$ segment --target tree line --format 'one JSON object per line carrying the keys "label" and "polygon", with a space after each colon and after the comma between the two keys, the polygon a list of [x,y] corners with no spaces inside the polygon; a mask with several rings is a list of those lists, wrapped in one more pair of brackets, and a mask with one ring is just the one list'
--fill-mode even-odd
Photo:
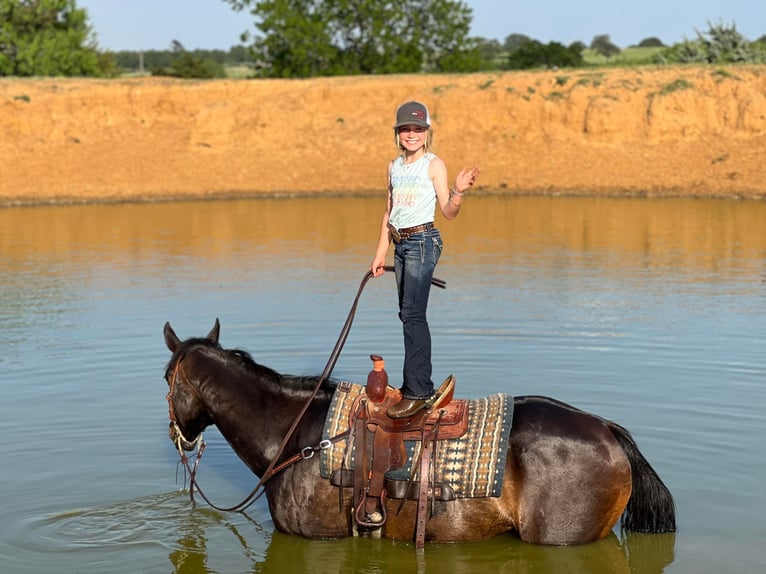
{"label": "tree line", "polygon": [[[583,67],[593,65],[594,54],[604,63],[619,63],[623,50],[611,42],[609,35],[596,35],[588,45],[578,41],[566,46],[558,42],[544,43],[522,34],[511,33],[502,41],[469,36],[473,12],[464,2],[453,0],[402,0],[395,2],[368,0],[223,0],[235,10],[247,10],[255,17],[257,33],[243,33],[242,43],[227,50],[187,50],[175,39],[166,50],[108,52],[97,47],[85,10],[78,8],[76,0],[0,0],[0,76],[76,76],[111,77],[131,72],[186,78],[223,78],[231,66],[243,67],[249,77],[301,78],[319,76],[403,73],[454,73],[500,70]],[[766,35],[753,42],[739,34],[734,23],[718,22],[691,39],[666,47],[658,37],[647,37],[635,47],[649,49],[632,64],[713,63],[766,63]]]}

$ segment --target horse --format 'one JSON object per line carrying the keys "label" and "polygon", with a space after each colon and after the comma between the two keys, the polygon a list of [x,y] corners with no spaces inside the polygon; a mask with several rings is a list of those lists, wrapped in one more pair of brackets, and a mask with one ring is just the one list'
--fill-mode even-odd
{"label": "horse", "polygon": [[[512,426],[503,473],[500,496],[431,501],[431,514],[424,529],[426,542],[453,542],[476,541],[511,532],[527,543],[547,545],[578,545],[602,539],[610,533],[619,519],[624,530],[651,533],[676,532],[675,504],[670,492],[638,448],[630,433],[618,424],[547,396],[513,396]],[[320,476],[319,457],[311,456],[321,442],[324,424],[338,381],[329,378],[285,375],[258,363],[242,349],[225,349],[219,344],[220,324],[217,318],[208,335],[181,340],[168,322],[164,327],[164,340],[172,355],[165,369],[170,420],[169,436],[182,454],[192,449],[206,427],[214,424],[244,464],[258,477],[277,531],[312,539],[335,539],[354,535],[352,495]],[[412,540],[418,514],[417,501],[386,500],[387,519],[378,535],[392,540]],[[274,466],[282,452],[297,454]]]}

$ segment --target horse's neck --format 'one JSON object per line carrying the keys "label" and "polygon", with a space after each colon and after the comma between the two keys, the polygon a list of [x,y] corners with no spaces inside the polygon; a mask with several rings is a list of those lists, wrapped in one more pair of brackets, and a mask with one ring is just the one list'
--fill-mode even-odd
{"label": "horse's neck", "polygon": [[[311,397],[310,391],[300,391],[290,392],[290,378],[285,379],[286,387],[281,389],[271,384],[259,384],[253,381],[232,381],[230,377],[225,387],[216,389],[216,400],[207,405],[220,432],[242,460],[259,475],[277,454],[280,446],[307,402]],[[286,444],[282,458],[292,455],[294,450],[312,445],[320,439],[325,416],[330,403],[323,395],[312,400],[306,412],[297,424],[294,432]]]}

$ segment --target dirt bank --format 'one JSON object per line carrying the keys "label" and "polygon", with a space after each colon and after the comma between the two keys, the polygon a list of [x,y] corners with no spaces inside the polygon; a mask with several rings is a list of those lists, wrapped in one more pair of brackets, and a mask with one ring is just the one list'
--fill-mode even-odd
{"label": "dirt bank", "polygon": [[391,125],[396,104],[413,97],[427,102],[433,115],[436,149],[454,173],[461,164],[477,163],[482,169],[479,190],[510,193],[607,194],[766,198],[766,66],[718,68],[709,67],[455,75],[421,75],[281,80],[174,81],[153,79],[99,80],[44,79],[0,80],[0,204],[109,200],[179,196],[379,192],[383,187],[385,162],[394,154]]}

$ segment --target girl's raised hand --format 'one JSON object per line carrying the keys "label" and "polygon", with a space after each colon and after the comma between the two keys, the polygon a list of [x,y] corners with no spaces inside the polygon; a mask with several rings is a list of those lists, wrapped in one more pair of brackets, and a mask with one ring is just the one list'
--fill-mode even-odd
{"label": "girl's raised hand", "polygon": [[465,167],[459,172],[455,180],[455,185],[458,192],[463,193],[473,186],[479,174],[479,168],[475,166],[469,168]]}

